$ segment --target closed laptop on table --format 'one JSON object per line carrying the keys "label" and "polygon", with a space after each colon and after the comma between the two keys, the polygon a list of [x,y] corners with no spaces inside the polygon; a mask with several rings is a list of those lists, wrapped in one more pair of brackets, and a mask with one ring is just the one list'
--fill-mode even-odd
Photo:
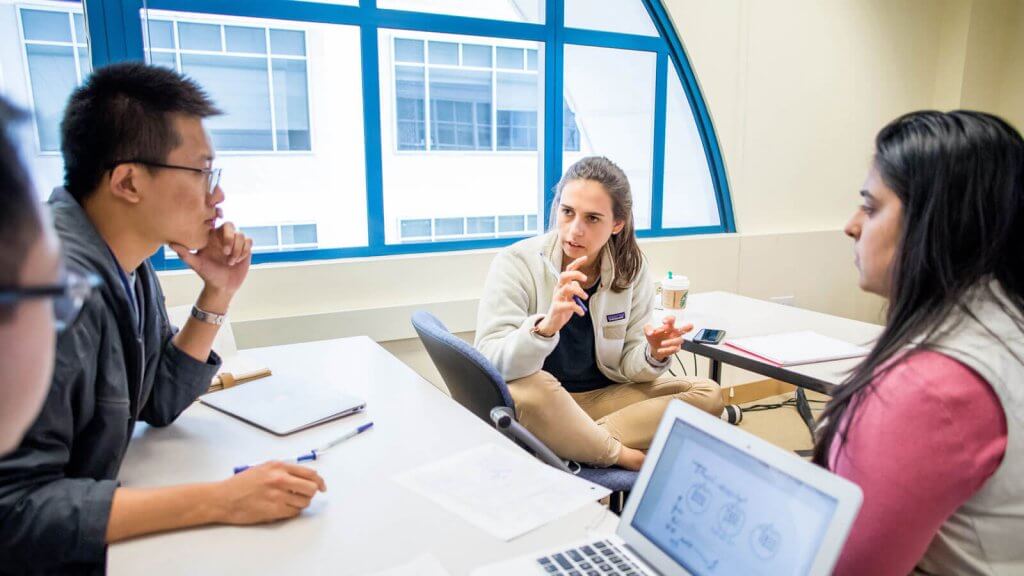
{"label": "closed laptop on table", "polygon": [[357,412],[366,407],[362,399],[347,394],[335,388],[308,381],[274,375],[269,377],[239,385],[225,390],[204,395],[201,399],[202,403],[278,435],[285,435]]}

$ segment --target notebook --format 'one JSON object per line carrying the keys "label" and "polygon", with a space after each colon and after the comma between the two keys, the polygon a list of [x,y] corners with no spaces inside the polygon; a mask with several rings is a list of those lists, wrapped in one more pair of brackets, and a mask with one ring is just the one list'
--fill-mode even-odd
{"label": "notebook", "polygon": [[613,535],[597,536],[482,567],[473,576],[579,575],[621,576],[769,574],[828,575],[837,559],[861,504],[863,494],[856,485],[728,423],[675,399],[665,412],[643,467]]}
{"label": "notebook", "polygon": [[861,357],[869,354],[869,349],[810,331],[794,332],[726,340],[725,345],[735,348],[782,366],[789,366]]}
{"label": "notebook", "polygon": [[361,411],[366,406],[363,400],[319,383],[277,375],[268,377],[224,390],[207,394],[199,398],[202,403],[277,435],[285,435],[351,414]]}

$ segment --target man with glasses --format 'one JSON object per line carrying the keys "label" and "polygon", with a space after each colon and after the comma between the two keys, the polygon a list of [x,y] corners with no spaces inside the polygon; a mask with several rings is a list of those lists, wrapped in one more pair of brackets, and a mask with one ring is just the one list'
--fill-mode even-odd
{"label": "man with glasses", "polygon": [[[210,523],[250,524],[297,516],[325,486],[313,469],[273,462],[209,483],[156,488],[120,487],[115,479],[136,421],[167,426],[207,388],[220,363],[211,346],[232,299],[246,277],[251,259],[251,241],[229,223],[217,225],[224,196],[203,119],[219,112],[195,83],[168,69],[129,62],[98,70],[71,95],[61,127],[66,186],[50,197],[51,212],[71,269],[98,276],[103,283],[85,302],[78,321],[58,338],[52,387],[40,414],[19,447],[0,461],[0,573],[102,573],[106,544],[144,534]],[[190,318],[179,332],[169,325],[160,284],[147,258],[167,244],[204,282]]]}
{"label": "man with glasses", "polygon": [[91,288],[90,282],[80,276],[68,277],[62,273],[57,238],[47,220],[41,215],[27,175],[18,158],[8,133],[9,123],[22,116],[0,98],[0,204],[3,208],[0,212],[0,457],[14,449],[38,413],[49,387],[53,367],[55,331],[68,326]]}

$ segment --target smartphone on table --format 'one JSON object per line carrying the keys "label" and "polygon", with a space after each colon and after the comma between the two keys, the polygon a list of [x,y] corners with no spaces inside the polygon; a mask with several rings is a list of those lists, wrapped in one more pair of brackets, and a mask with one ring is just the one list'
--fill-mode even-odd
{"label": "smartphone on table", "polygon": [[720,343],[725,337],[725,330],[707,328],[703,328],[694,336],[693,341],[697,343],[700,343],[716,345]]}

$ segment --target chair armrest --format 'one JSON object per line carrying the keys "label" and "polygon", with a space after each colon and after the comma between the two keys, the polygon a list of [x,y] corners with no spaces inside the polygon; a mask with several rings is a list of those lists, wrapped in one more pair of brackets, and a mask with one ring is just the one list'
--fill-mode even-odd
{"label": "chair armrest", "polygon": [[499,406],[492,409],[490,413],[491,419],[499,430],[516,440],[533,452],[535,456],[545,463],[564,472],[573,473],[567,464],[562,460],[542,442],[538,438],[517,422],[512,409],[504,406]]}

